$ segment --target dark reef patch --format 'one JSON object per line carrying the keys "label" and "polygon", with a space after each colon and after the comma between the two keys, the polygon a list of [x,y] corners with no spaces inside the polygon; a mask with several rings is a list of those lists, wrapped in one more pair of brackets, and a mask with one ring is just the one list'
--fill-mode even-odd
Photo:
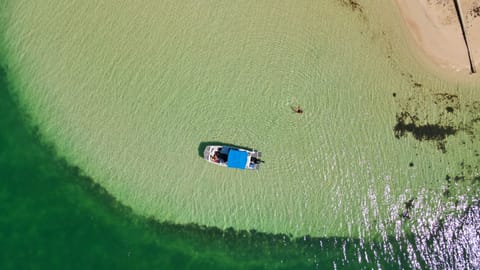
{"label": "dark reef patch", "polygon": [[413,203],[415,199],[416,198],[411,198],[411,199],[405,202],[404,203],[404,209],[400,216],[401,217],[405,219],[411,219],[410,214],[410,209],[411,211],[414,207],[414,205]]}
{"label": "dark reef patch", "polygon": [[477,194],[480,189],[480,161],[477,157],[473,159],[470,159],[461,161],[458,165],[459,171],[457,174],[452,176],[448,174],[445,177],[445,185],[443,189],[442,195],[446,198],[454,197],[459,195],[464,194],[465,191],[458,187],[462,187],[468,186],[470,190],[476,190]]}
{"label": "dark reef patch", "polygon": [[408,112],[403,112],[398,114],[397,115],[397,123],[394,128],[395,137],[399,138],[403,136],[408,132],[412,134],[414,138],[420,141],[427,140],[435,140],[439,141],[444,140],[448,136],[453,135],[459,130],[451,126],[442,126],[438,124],[417,124],[414,117],[410,116]]}
{"label": "dark reef patch", "polygon": [[[460,130],[452,126],[445,125],[445,127],[439,123],[435,124],[425,123],[427,124],[418,124],[417,122],[419,119],[415,116],[410,115],[409,113],[404,111],[405,112],[398,113],[396,117],[396,124],[394,127],[394,134],[397,139],[406,136],[407,133],[411,133],[416,140],[423,141],[436,141],[438,149],[445,153],[446,151],[445,145],[445,141],[448,136],[454,135]],[[413,163],[409,164],[413,166]]]}
{"label": "dark reef patch", "polygon": [[416,81],[412,74],[406,73],[401,73],[412,85],[410,92],[410,96],[406,98],[395,99],[400,109],[396,114],[396,122],[393,128],[394,136],[398,139],[411,134],[413,138],[419,141],[434,141],[438,149],[444,153],[448,152],[447,151],[446,145],[448,137],[453,136],[460,132],[468,135],[472,143],[476,141],[480,126],[480,101],[472,101],[466,100],[461,102],[458,95],[447,92],[434,91]]}

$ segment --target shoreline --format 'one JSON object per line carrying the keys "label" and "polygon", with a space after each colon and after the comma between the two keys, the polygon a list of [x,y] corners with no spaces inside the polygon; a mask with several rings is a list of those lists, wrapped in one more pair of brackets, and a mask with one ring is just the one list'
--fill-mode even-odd
{"label": "shoreline", "polygon": [[[471,74],[471,67],[467,48],[453,0],[438,1],[434,3],[428,0],[412,1],[396,0],[397,6],[403,19],[405,25],[408,29],[416,46],[420,50],[426,61],[431,63],[445,71],[453,71],[457,74]],[[463,0],[460,5],[466,38],[469,46],[471,59],[474,68],[477,72],[480,68],[480,3],[470,0]]]}

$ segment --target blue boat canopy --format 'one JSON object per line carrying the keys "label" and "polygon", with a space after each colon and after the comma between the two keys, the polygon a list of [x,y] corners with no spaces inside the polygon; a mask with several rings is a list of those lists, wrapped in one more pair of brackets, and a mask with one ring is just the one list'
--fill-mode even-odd
{"label": "blue boat canopy", "polygon": [[245,151],[240,151],[232,149],[228,152],[227,166],[231,168],[245,169],[248,157],[248,153]]}

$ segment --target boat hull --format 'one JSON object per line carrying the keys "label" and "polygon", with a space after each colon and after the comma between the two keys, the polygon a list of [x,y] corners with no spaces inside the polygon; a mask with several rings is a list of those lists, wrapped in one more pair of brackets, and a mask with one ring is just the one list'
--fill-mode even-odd
{"label": "boat hull", "polygon": [[[254,150],[249,150],[236,147],[220,145],[210,145],[205,148],[204,153],[204,159],[213,164],[225,167],[241,169],[258,170],[260,161],[261,154],[262,153]],[[238,161],[237,159],[234,166],[232,158],[237,158],[237,156],[242,156]]]}

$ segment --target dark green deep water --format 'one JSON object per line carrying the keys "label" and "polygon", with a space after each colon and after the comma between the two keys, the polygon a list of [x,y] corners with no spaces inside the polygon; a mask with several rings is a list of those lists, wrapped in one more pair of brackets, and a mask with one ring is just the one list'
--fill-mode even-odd
{"label": "dark green deep water", "polygon": [[93,181],[82,175],[80,171],[56,156],[53,147],[42,144],[35,130],[28,125],[28,116],[22,113],[9,91],[5,73],[2,69],[0,78],[0,269],[212,269],[330,269],[335,267],[339,269],[382,268],[399,268],[398,259],[392,260],[379,257],[369,262],[358,262],[357,256],[359,241],[354,239],[313,239],[309,238],[291,239],[284,235],[274,235],[232,230],[223,231],[215,228],[205,228],[194,225],[183,226],[159,223],[148,218],[135,215],[129,208],[120,204]]}

